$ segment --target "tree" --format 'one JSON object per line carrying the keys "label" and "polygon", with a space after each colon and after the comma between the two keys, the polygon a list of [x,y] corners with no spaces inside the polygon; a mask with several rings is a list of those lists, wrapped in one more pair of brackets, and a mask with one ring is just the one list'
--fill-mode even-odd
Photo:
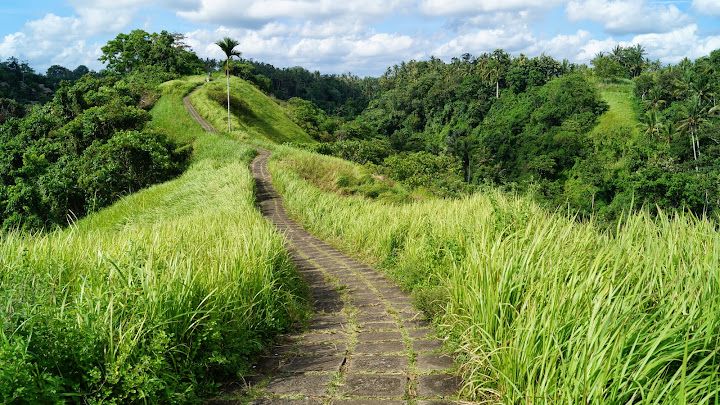
{"label": "tree", "polygon": [[707,122],[706,116],[707,112],[707,108],[703,104],[701,99],[698,95],[694,95],[682,109],[682,119],[679,121],[677,129],[683,131],[687,131],[690,135],[693,148],[693,156],[695,161],[697,162],[700,152],[700,145],[698,133],[698,128],[703,124]]}
{"label": "tree", "polygon": [[143,30],[137,29],[128,34],[121,33],[101,48],[103,53],[99,60],[107,65],[107,69],[116,73],[123,74],[139,71],[159,71],[175,75],[197,74],[205,70],[202,62],[183,41],[185,37],[181,34],[165,32],[151,34]]}
{"label": "tree", "polygon": [[230,114],[230,86],[229,81],[230,65],[230,61],[233,56],[241,57],[241,52],[233,50],[236,46],[240,43],[228,37],[226,37],[222,40],[215,42],[221,49],[225,54],[227,58],[226,60],[225,67],[227,83],[228,116],[228,131],[232,130],[231,129]]}

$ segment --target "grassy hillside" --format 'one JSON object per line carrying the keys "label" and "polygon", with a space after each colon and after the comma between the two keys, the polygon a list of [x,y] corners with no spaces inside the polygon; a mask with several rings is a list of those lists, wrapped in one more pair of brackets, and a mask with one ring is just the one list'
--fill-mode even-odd
{"label": "grassy hillside", "polygon": [[609,105],[609,110],[602,115],[598,120],[598,124],[594,129],[591,135],[603,134],[622,127],[631,129],[634,138],[638,133],[637,126],[638,122],[636,109],[634,103],[634,83],[630,81],[612,84],[608,84],[597,82],[594,84],[599,88],[601,99]]}
{"label": "grassy hillside", "polygon": [[[280,144],[287,142],[300,143],[310,143],[315,142],[306,132],[291,120],[282,107],[249,83],[236,77],[231,77],[231,124],[232,130],[230,135],[236,139],[245,140],[262,141]],[[226,132],[228,128],[226,82],[225,78],[217,76],[214,81],[204,86],[192,95],[191,99],[198,112],[213,125],[216,130]]]}
{"label": "grassy hillside", "polygon": [[382,266],[413,293],[420,305],[432,313],[464,357],[465,393],[490,403],[618,403],[717,403],[720,399],[720,333],[720,233],[713,222],[679,214],[670,219],[641,212],[623,218],[613,235],[598,231],[593,223],[580,223],[559,213],[548,213],[525,197],[509,197],[492,191],[457,200],[430,200],[398,205],[322,192],[296,174],[304,169],[284,164],[306,153],[281,147],[270,168],[289,212],[313,232],[332,241],[345,250]]}
{"label": "grassy hillside", "polygon": [[42,235],[0,234],[0,352],[0,403],[52,403],[80,400],[87,402],[186,402],[213,389],[215,380],[248,370],[252,357],[275,335],[303,316],[302,291],[292,264],[283,247],[281,239],[254,206],[253,180],[247,166],[255,150],[225,137],[206,133],[187,117],[180,99],[203,78],[165,83],[163,96],[152,111],[154,125],[185,141],[193,141],[194,162],[181,178],[138,192],[64,230]]}

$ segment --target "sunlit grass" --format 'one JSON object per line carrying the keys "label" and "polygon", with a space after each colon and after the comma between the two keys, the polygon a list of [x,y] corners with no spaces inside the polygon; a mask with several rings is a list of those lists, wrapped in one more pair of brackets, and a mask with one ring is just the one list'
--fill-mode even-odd
{"label": "sunlit grass", "polygon": [[[287,142],[302,143],[308,143],[315,142],[305,131],[293,122],[282,107],[249,83],[236,77],[230,77],[232,104],[234,108],[231,115],[231,135],[237,139],[248,141],[262,141],[280,144]],[[226,82],[225,78],[216,77],[214,81],[204,86],[191,96],[192,101],[199,113],[218,130],[227,131],[228,123],[226,96]],[[214,94],[216,101],[212,98]]]}
{"label": "sunlit grass", "polygon": [[[464,394],[488,403],[563,403],[620,404],[717,403],[720,399],[720,235],[714,222],[682,214],[654,217],[643,211],[621,219],[612,234],[600,231],[590,222],[578,222],[559,213],[548,213],[526,198],[490,192],[461,199],[420,201],[399,206],[323,192],[301,179],[289,166],[272,161],[271,172],[285,199],[286,208],[308,228],[346,250],[384,268],[413,293],[420,305],[436,315],[437,322],[457,346],[465,379]],[[304,153],[286,149],[278,157]]]}
{"label": "sunlit grass", "polygon": [[56,403],[62,401],[185,402],[213,390],[218,379],[246,373],[254,356],[277,334],[302,318],[306,312],[302,299],[302,285],[278,235],[254,206],[254,183],[247,166],[255,150],[222,136],[206,133],[187,119],[180,98],[197,83],[197,79],[166,84],[164,96],[153,111],[154,127],[172,132],[173,138],[193,142],[193,165],[178,179],[136,193],[62,231],[37,235],[3,234],[0,241],[0,402]]}
{"label": "sunlit grass", "polygon": [[602,115],[598,120],[598,124],[590,135],[600,136],[608,133],[617,128],[626,128],[629,132],[628,136],[638,136],[637,124],[638,124],[636,107],[634,103],[634,83],[630,81],[610,84],[599,83],[595,83],[600,92],[601,99],[608,104],[609,110]]}

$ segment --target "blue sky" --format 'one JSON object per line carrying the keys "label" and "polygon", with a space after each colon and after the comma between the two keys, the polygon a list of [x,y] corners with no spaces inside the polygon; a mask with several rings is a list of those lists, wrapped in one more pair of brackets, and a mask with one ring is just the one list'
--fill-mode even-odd
{"label": "blue sky", "polygon": [[222,54],[214,42],[226,35],[239,40],[243,57],[270,63],[278,67],[299,66],[325,73],[352,73],[362,76],[377,76],[394,64],[413,59],[426,59],[433,56],[446,60],[464,53],[476,55],[500,48],[514,55],[536,56],[545,53],[559,60],[586,63],[599,51],[608,51],[616,45],[644,44],[650,59],[659,59],[664,63],[675,63],[685,57],[694,59],[720,48],[720,0],[329,0],[28,0],[24,2],[0,0],[0,60],[14,56],[29,63],[37,72],[44,72],[50,65],[57,64],[73,69],[82,63],[95,71],[104,68],[97,60],[102,46],[119,33],[139,28],[151,32],[166,31],[184,33],[187,42],[199,56],[221,58]]}

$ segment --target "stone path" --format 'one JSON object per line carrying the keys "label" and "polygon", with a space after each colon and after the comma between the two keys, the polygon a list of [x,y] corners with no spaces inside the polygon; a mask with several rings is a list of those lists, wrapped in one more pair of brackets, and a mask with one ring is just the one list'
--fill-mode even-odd
{"label": "stone path", "polygon": [[[225,399],[213,400],[212,404],[248,403],[256,405],[327,404],[363,405],[368,404],[401,404],[438,405],[459,403],[456,393],[460,382],[453,372],[453,359],[442,352],[443,341],[434,337],[435,333],[422,314],[412,307],[410,297],[379,271],[348,256],[310,234],[287,216],[280,197],[272,185],[267,165],[269,151],[261,149],[250,166],[258,188],[258,202],[262,211],[287,238],[289,250],[299,270],[310,286],[314,315],[306,332],[281,338],[281,343],[260,359],[254,367],[255,374],[236,384],[226,387]],[[193,118],[213,129],[197,114],[187,100],[186,106]]]}
{"label": "stone path", "polygon": [[273,187],[267,167],[269,151],[261,150],[251,167],[258,189],[258,201],[262,211],[289,240],[288,247],[299,270],[310,286],[315,315],[307,332],[288,337],[257,363],[256,398],[251,404],[397,404],[413,403],[422,405],[455,403],[459,380],[452,374],[453,358],[442,353],[443,341],[433,337],[435,333],[422,314],[412,306],[410,297],[379,271],[348,256],[310,234],[286,215],[281,199]]}

